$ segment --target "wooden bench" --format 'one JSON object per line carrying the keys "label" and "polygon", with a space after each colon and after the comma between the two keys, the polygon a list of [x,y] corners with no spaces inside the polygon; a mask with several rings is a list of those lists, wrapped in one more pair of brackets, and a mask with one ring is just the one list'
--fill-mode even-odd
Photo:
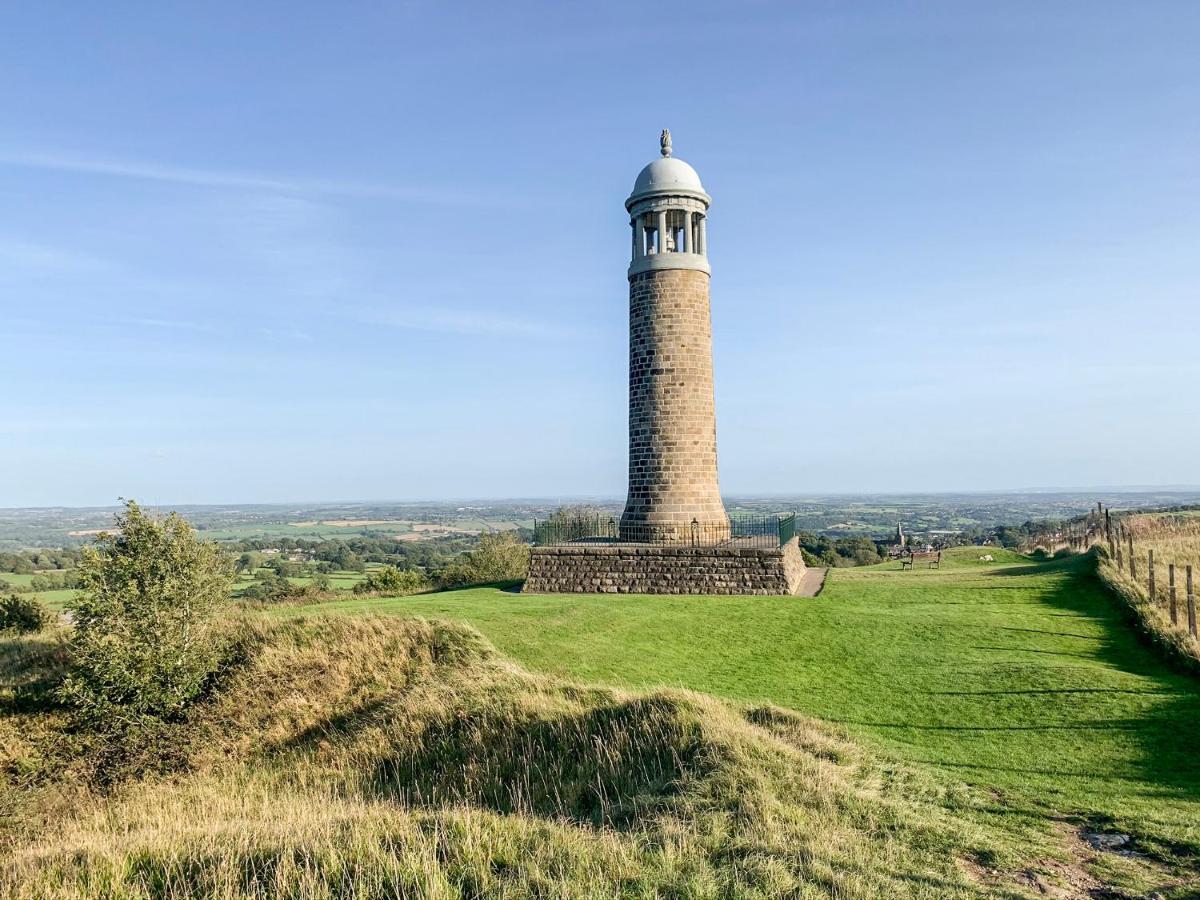
{"label": "wooden bench", "polygon": [[933,569],[940,569],[941,551],[921,551],[923,552],[910,553],[900,558],[901,566],[901,570],[906,568],[912,569],[915,561],[923,561],[928,563],[928,568]]}

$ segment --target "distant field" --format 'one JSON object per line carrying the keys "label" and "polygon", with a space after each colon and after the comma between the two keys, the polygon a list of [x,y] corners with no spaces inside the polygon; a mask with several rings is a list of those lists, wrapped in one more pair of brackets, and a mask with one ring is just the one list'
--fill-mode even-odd
{"label": "distant field", "polygon": [[[38,592],[24,595],[36,598],[52,609],[60,610],[79,592],[74,589],[64,589]],[[331,590],[351,592],[354,586],[365,578],[365,573],[347,572],[333,572],[330,576]],[[234,583],[234,590],[246,587],[254,582],[253,573],[240,573]],[[287,579],[295,586],[304,586],[311,582],[311,577],[295,577]],[[15,576],[10,573],[0,574],[5,581],[10,578],[23,579],[26,584],[32,576]]]}
{"label": "distant field", "polygon": [[[943,570],[898,571],[896,563],[831,572],[825,591],[814,599],[747,597],[530,596],[486,588],[380,600],[355,599],[301,608],[313,613],[385,612],[469,621],[505,652],[532,668],[585,681],[633,687],[680,686],[741,700],[768,701],[845,725],[859,735],[882,742],[907,758],[943,767],[965,781],[995,789],[1012,808],[1079,815],[1200,851],[1200,680],[1173,672],[1137,640],[1082,558],[1036,564],[1004,550],[961,548],[949,552]],[[996,557],[992,564],[977,560],[984,551]]]}
{"label": "distant field", "polygon": [[203,529],[199,533],[204,539],[221,541],[290,538],[326,539],[351,536],[365,531],[371,534],[405,534],[412,530],[410,522],[392,522],[380,524],[364,523],[358,526],[333,525],[319,522],[314,524],[306,523],[279,523]]}
{"label": "distant field", "polygon": [[62,609],[68,601],[72,599],[77,595],[78,591],[74,589],[57,590],[47,591],[24,595],[22,596],[31,596],[36,598],[50,608],[57,611]]}
{"label": "distant field", "polygon": [[[60,589],[26,594],[22,596],[34,597],[54,609],[61,609],[63,605],[78,592],[74,589]],[[28,588],[37,573],[24,573],[24,574],[0,572],[0,580],[14,587]]]}
{"label": "distant field", "polygon": [[[350,590],[366,577],[366,572],[336,571],[328,575],[332,590]],[[235,589],[244,587],[254,582],[257,571],[269,571],[261,569],[254,572],[245,572],[239,573],[235,581]],[[289,582],[297,586],[304,586],[312,582],[312,576],[288,577]],[[367,571],[378,567],[377,564],[368,564]]]}
{"label": "distant field", "polygon": [[32,583],[33,574],[0,572],[0,581],[6,582],[14,587],[27,587]]}
{"label": "distant field", "polygon": [[521,527],[522,523],[517,521],[466,518],[447,523],[414,522],[409,520],[337,520],[246,525],[222,528],[205,528],[198,531],[204,539],[220,541],[290,538],[320,539],[345,538],[359,534],[375,536],[393,536],[409,540],[431,539],[448,534],[471,534],[489,530],[507,530]]}

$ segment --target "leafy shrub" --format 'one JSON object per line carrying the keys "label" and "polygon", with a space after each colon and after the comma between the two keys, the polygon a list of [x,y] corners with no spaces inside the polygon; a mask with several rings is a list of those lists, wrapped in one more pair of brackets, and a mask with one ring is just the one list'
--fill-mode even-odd
{"label": "leafy shrub", "polygon": [[30,579],[29,590],[35,592],[66,589],[78,587],[78,573],[73,570],[67,571],[37,573]]}
{"label": "leafy shrub", "polygon": [[296,590],[292,584],[276,570],[271,568],[264,568],[257,572],[254,582],[241,591],[241,597],[248,599],[269,602],[275,602],[287,599],[295,594]]}
{"label": "leafy shrub", "polygon": [[374,593],[381,593],[393,595],[412,594],[428,589],[431,585],[427,576],[418,569],[401,570],[393,566],[386,566],[369,572],[366,578],[355,585],[353,589],[357,594]]}
{"label": "leafy shrub", "polygon": [[188,523],[175,512],[164,519],[150,518],[131,500],[116,520],[119,531],[101,534],[94,545],[85,549],[80,566],[81,595],[68,606],[75,623],[71,669],[61,688],[61,696],[85,722],[112,727],[146,724],[176,718],[204,689],[220,665],[226,648],[215,613],[226,601],[233,577],[230,562],[216,545],[199,539]]}
{"label": "leafy shrub", "polygon": [[530,549],[515,533],[505,531],[483,535],[476,549],[466,552],[440,573],[438,582],[447,587],[525,579],[529,570]]}
{"label": "leafy shrub", "polygon": [[0,599],[0,631],[13,630],[19,633],[30,633],[39,632],[49,625],[53,617],[50,611],[34,598],[24,598],[15,594]]}

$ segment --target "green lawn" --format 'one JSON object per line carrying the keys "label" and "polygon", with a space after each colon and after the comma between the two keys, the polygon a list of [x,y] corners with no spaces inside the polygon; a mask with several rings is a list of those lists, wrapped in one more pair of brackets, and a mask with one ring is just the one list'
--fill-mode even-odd
{"label": "green lawn", "polygon": [[[43,591],[30,594],[23,594],[23,596],[36,598],[52,609],[60,610],[68,600],[72,599],[77,592],[74,588]],[[48,572],[18,574],[14,573],[0,573],[0,580],[14,587],[28,588],[36,574],[53,574]]]}
{"label": "green lawn", "polygon": [[51,609],[57,611],[62,610],[67,602],[75,597],[78,592],[76,589],[61,589],[57,590],[51,590],[22,595],[28,597],[34,597]]}
{"label": "green lawn", "polygon": [[1137,640],[1092,576],[1087,558],[1037,564],[997,550],[995,563],[979,563],[977,547],[952,551],[943,569],[899,572],[897,564],[832,572],[822,595],[814,599],[745,597],[527,596],[489,588],[380,600],[352,600],[303,608],[308,611],[375,611],[467,620],[503,651],[531,668],[579,679],[633,687],[676,685],[742,700],[767,700],[837,723],[914,761],[936,764],[960,779],[999,791],[1006,809],[1045,812],[1040,805],[1099,821],[1111,816],[1120,827],[1200,851],[1200,680],[1173,673]]}

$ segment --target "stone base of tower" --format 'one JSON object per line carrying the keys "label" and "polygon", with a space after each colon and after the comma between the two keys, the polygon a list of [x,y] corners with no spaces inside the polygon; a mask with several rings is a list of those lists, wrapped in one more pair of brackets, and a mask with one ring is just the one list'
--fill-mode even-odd
{"label": "stone base of tower", "polygon": [[522,590],[527,593],[618,593],[718,595],[787,595],[796,593],[806,570],[797,541],[793,539],[782,547],[770,548],[701,547],[623,543],[584,543],[532,548],[530,575]]}

